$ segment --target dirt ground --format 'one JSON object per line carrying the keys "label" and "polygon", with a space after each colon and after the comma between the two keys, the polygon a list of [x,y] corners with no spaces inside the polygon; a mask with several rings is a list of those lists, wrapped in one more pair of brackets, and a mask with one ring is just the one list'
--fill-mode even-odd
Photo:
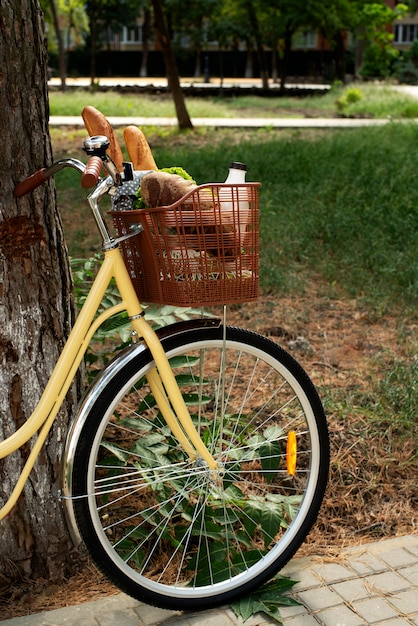
{"label": "dirt ground", "polygon": [[[291,352],[302,364],[316,384],[323,399],[328,418],[331,443],[331,469],[328,489],[316,524],[297,556],[316,554],[328,559],[337,559],[343,547],[415,532],[418,526],[418,502],[416,444],[416,433],[399,437],[396,414],[378,420],[373,407],[376,382],[384,376],[387,365],[395,359],[408,359],[417,336],[417,324],[394,316],[372,317],[353,301],[321,295],[321,285],[313,284],[306,295],[283,298],[262,295],[257,302],[235,307],[227,314],[230,323],[253,329],[269,336]],[[0,581],[0,620],[89,601],[118,591],[99,574],[91,563],[87,562],[85,568],[62,585],[55,585],[48,581]]]}

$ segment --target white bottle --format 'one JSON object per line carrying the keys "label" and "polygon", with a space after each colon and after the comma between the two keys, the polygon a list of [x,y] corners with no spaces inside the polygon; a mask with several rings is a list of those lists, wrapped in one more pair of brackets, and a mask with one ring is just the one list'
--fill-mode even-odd
{"label": "white bottle", "polygon": [[[232,210],[233,206],[236,210],[239,206],[239,211],[248,211],[249,206],[248,201],[248,195],[246,189],[235,188],[231,188],[231,190],[226,190],[225,196],[231,197],[232,194],[233,203],[224,201],[222,203],[222,210]],[[236,185],[245,184],[246,180],[247,165],[239,162],[232,162],[229,167],[229,172],[224,184]]]}
{"label": "white bottle", "polygon": [[247,169],[247,165],[243,163],[237,162],[232,162],[229,167],[229,172],[227,177],[224,183],[233,184],[241,184],[246,182],[245,180]]}

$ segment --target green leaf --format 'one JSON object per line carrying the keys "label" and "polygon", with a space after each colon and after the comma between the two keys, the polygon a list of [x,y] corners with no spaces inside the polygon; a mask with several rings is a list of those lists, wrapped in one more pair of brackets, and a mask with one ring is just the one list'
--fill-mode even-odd
{"label": "green leaf", "polygon": [[300,603],[290,596],[285,595],[297,582],[284,577],[277,575],[274,579],[263,586],[254,592],[236,602],[230,606],[236,615],[241,617],[244,622],[257,613],[264,613],[280,624],[283,623],[281,615],[278,606],[298,606]]}
{"label": "green leaf", "polygon": [[269,441],[262,444],[259,451],[260,455],[260,460],[265,478],[269,484],[272,482],[277,474],[282,458],[282,450],[280,442],[276,441]]}
{"label": "green leaf", "polygon": [[283,438],[284,432],[282,428],[278,426],[269,426],[263,431],[263,435],[267,442],[268,441],[277,441]]}
{"label": "green leaf", "polygon": [[247,621],[250,617],[259,611],[260,605],[259,601],[254,599],[251,595],[249,595],[232,604],[231,607],[235,614],[242,618],[243,622]]}
{"label": "green leaf", "polygon": [[156,406],[156,401],[152,393],[147,393],[144,397],[139,405],[136,412],[140,413]]}
{"label": "green leaf", "polygon": [[136,431],[146,432],[147,431],[153,430],[153,424],[144,419],[132,417],[128,417],[118,420],[117,424],[123,428],[132,429]]}
{"label": "green leaf", "polygon": [[261,601],[260,600],[260,605],[258,611],[258,612],[262,612],[264,613],[276,621],[280,624],[284,624],[283,623],[280,612],[277,606],[272,605],[268,605]]}
{"label": "green leaf", "polygon": [[282,525],[283,517],[281,513],[281,509],[273,503],[266,502],[261,514],[260,524],[263,535],[265,547],[267,549]]}
{"label": "green leaf", "polygon": [[224,491],[224,495],[226,499],[227,497],[228,502],[234,502],[234,501],[239,503],[243,501],[244,497],[244,495],[242,491],[238,486],[234,484],[230,484]]}
{"label": "green leaf", "polygon": [[201,404],[207,404],[211,402],[212,398],[208,396],[201,395],[194,393],[183,393],[183,398],[187,406],[198,406]]}
{"label": "green leaf", "polygon": [[290,521],[294,519],[299,509],[302,498],[301,494],[296,496],[289,496],[285,498],[283,504],[283,508],[286,513],[288,518]]}
{"label": "green leaf", "polygon": [[187,384],[191,384],[195,385],[206,384],[209,382],[207,379],[202,379],[198,376],[197,376],[192,373],[190,374],[182,374],[176,375],[176,380],[179,386],[183,386]]}
{"label": "green leaf", "polygon": [[232,560],[235,570],[241,572],[245,571],[249,568],[258,563],[262,557],[266,554],[265,551],[259,550],[250,550],[243,552],[238,552],[234,555]]}
{"label": "green leaf", "polygon": [[193,582],[199,586],[212,584],[214,582],[220,582],[230,577],[231,573],[226,551],[223,543],[219,541],[216,543],[211,543],[208,548],[206,544],[202,545],[200,549],[190,560],[188,564],[188,569],[197,571]]}
{"label": "green leaf", "polygon": [[239,543],[244,545],[245,546],[249,549],[253,546],[252,541],[251,542],[252,537],[251,535],[249,536],[245,528],[244,530],[238,531],[234,531],[235,537],[235,538]]}
{"label": "green leaf", "polygon": [[197,357],[190,356],[184,355],[186,356],[179,356],[169,359],[170,364],[173,369],[179,367],[187,367],[192,366],[199,362],[201,358]]}
{"label": "green leaf", "polygon": [[271,581],[264,586],[266,588],[273,588],[277,591],[284,592],[289,590],[293,588],[297,583],[297,581],[295,581],[279,574],[276,575]]}
{"label": "green leaf", "polygon": [[126,463],[130,456],[130,453],[109,442],[102,440],[101,445],[103,447],[111,452],[118,460],[124,462],[122,463]]}
{"label": "green leaf", "polygon": [[219,525],[214,523],[209,520],[206,520],[201,529],[200,525],[199,527],[195,524],[192,532],[192,536],[205,537],[211,538],[215,540],[219,540],[220,534],[220,530]]}
{"label": "green leaf", "polygon": [[149,433],[136,441],[132,449],[132,452],[137,455],[140,459],[150,467],[166,464],[167,460],[164,455],[168,453],[169,447],[164,436],[158,433]]}
{"label": "green leaf", "polygon": [[260,523],[262,512],[263,507],[263,503],[257,500],[253,499],[248,499],[243,509],[244,515],[242,521],[247,532],[251,536],[253,536],[255,529]]}
{"label": "green leaf", "polygon": [[[226,469],[225,474],[223,480],[223,485],[224,489],[230,489],[233,485],[233,484],[236,479],[235,472],[237,472],[241,469],[241,465],[238,461],[234,463],[229,463]],[[242,497],[242,491],[241,494]]]}

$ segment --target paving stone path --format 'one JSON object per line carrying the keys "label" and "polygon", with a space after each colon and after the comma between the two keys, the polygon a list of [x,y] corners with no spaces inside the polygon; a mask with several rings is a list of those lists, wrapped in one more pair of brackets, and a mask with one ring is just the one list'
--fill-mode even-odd
{"label": "paving stone path", "polygon": [[[283,608],[281,612],[285,626],[399,626],[418,626],[418,535],[409,535],[352,548],[342,552],[338,559],[327,559],[323,557],[294,558],[281,572],[297,582],[291,593],[301,604],[296,607]],[[0,626],[242,626],[242,620],[236,617],[229,607],[194,613],[166,611],[143,604],[124,594],[119,594],[101,600],[33,615],[0,621]],[[265,615],[261,614],[248,619],[245,626],[265,626],[278,623],[267,620]]]}

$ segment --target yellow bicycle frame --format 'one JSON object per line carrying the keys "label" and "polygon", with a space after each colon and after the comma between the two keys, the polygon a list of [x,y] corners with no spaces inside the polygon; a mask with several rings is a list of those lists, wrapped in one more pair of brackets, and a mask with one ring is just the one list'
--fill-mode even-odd
{"label": "yellow bicycle frame", "polygon": [[[33,414],[15,433],[0,443],[0,458],[4,458],[21,447],[37,434],[33,447],[13,490],[7,502],[0,511],[0,520],[4,518],[14,506],[22,491],[25,483],[50,430],[56,416],[92,338],[102,323],[115,314],[126,311],[131,321],[133,331],[144,340],[154,359],[156,367],[152,369],[147,378],[160,410],[172,432],[184,450],[192,460],[200,456],[215,473],[218,465],[201,440],[195,428],[164,351],[156,334],[144,318],[144,314],[118,247],[114,247],[105,251],[103,262],[47,385]],[[121,302],[111,307],[96,317],[97,312],[107,288],[113,277],[121,296]]]}

